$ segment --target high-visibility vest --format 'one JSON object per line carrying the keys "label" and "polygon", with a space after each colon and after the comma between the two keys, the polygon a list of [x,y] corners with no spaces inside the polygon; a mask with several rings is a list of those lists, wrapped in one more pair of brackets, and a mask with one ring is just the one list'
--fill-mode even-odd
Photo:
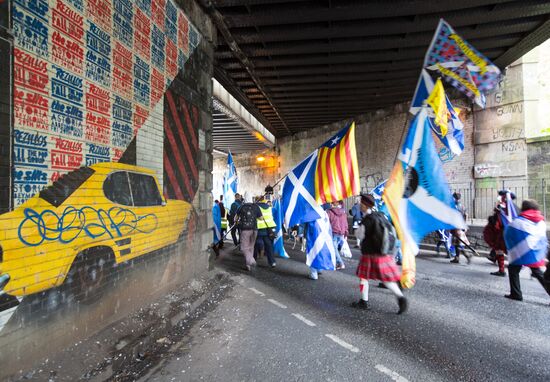
{"label": "high-visibility vest", "polygon": [[227,209],[225,209],[225,213],[224,216],[221,217],[221,227],[222,229],[226,229],[228,226],[227,213]]}
{"label": "high-visibility vest", "polygon": [[261,211],[262,215],[262,217],[258,218],[257,221],[257,228],[260,229],[271,228],[275,228],[276,226],[273,216],[272,209],[273,208],[269,207],[265,208],[259,207]]}

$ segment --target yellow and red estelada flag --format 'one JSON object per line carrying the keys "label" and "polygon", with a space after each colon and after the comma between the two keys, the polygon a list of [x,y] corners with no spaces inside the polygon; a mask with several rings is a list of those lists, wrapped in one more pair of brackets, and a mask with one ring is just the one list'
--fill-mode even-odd
{"label": "yellow and red estelada flag", "polygon": [[355,123],[352,122],[323,144],[318,150],[318,154],[315,175],[315,196],[317,203],[321,204],[339,201],[360,193],[359,173],[357,161],[357,155],[355,141]]}

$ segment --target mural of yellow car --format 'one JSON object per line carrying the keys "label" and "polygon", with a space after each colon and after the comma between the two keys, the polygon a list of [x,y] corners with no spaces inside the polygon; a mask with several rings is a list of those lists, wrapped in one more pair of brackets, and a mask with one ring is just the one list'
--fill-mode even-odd
{"label": "mural of yellow car", "polygon": [[115,265],[175,243],[186,228],[193,206],[185,201],[164,199],[153,171],[140,167],[117,163],[100,163],[84,167],[67,174],[11,212],[0,215],[0,281],[0,293],[20,297],[43,291],[63,284],[67,277],[71,277],[77,289],[83,292],[101,284]]}

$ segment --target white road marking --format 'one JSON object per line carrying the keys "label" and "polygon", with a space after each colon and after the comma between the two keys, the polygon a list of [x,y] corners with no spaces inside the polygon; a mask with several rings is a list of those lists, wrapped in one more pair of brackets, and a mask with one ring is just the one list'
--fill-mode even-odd
{"label": "white road marking", "polygon": [[264,296],[266,295],[262,292],[254,288],[250,287],[251,288],[247,288],[256,294],[261,295],[259,296]]}
{"label": "white road marking", "polygon": [[287,307],[287,306],[273,299],[270,299],[266,300],[277,306],[283,309],[286,309]]}
{"label": "white road marking", "polygon": [[311,321],[307,319],[303,316],[299,314],[295,313],[292,313],[292,316],[296,317],[298,319],[303,322],[307,325],[313,327],[317,325]]}
{"label": "white road marking", "polygon": [[379,364],[375,366],[376,369],[381,372],[388,375],[393,380],[397,382],[409,382],[408,380],[396,372],[389,369],[383,365]]}
{"label": "white road marking", "polygon": [[325,334],[325,336],[329,338],[341,346],[352,352],[358,353],[359,351],[359,349],[348,343],[342,340],[338,337],[334,335],[330,334]]}

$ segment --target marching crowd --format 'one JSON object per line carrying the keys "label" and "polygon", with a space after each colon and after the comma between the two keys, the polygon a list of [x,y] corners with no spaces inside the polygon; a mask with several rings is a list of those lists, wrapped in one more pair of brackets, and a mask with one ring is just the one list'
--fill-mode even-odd
{"label": "marching crowd", "polygon": [[[322,206],[330,222],[337,270],[346,269],[342,257],[352,257],[348,242],[348,212],[351,217],[351,227],[355,237],[354,246],[361,249],[361,256],[356,272],[359,279],[360,299],[350,305],[356,309],[369,309],[369,280],[377,280],[380,287],[386,288],[396,296],[400,315],[407,310],[408,302],[399,283],[401,276],[401,257],[400,244],[390,218],[381,211],[384,207],[371,194],[359,196],[350,211],[346,212],[342,201]],[[498,192],[498,199],[494,211],[483,230],[483,237],[491,250],[489,259],[498,264],[498,270],[490,275],[506,277],[505,260],[507,255],[510,292],[505,297],[519,301],[523,300],[519,274],[523,266],[530,268],[533,277],[537,279],[550,296],[550,265],[544,273],[542,268],[550,259],[545,220],[536,201],[528,199],[523,201],[519,213],[514,203],[515,195],[506,189]],[[246,270],[251,271],[262,251],[271,267],[277,266],[274,255],[275,222],[270,201],[264,196],[256,197],[254,203],[245,202],[238,192],[228,211],[223,204],[223,197],[216,201],[213,210],[215,226],[221,227],[221,232],[214,233],[214,246],[222,247],[226,235],[230,234],[235,247],[239,247],[244,256]],[[473,250],[468,240],[465,229],[438,230],[439,240],[436,247],[437,254],[443,245],[452,263],[459,263],[462,254],[470,264]],[[304,240],[308,228],[307,224],[290,228],[287,233]],[[461,201],[461,193],[454,193],[453,197],[456,209],[467,219],[467,212]],[[318,280],[321,269],[310,267],[309,279]],[[548,259],[540,256],[542,250]]]}

